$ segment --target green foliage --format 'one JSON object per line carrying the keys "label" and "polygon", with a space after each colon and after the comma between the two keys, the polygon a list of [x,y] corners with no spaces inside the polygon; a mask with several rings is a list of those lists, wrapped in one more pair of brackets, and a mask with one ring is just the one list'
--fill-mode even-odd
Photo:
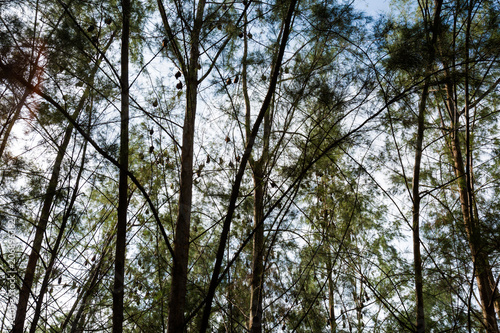
{"label": "green foliage", "polygon": [[[465,179],[457,178],[451,144],[456,134],[465,158],[467,129],[471,154],[477,229],[494,272],[498,271],[500,240],[498,104],[499,4],[490,0],[472,3],[474,10],[466,51],[467,8],[464,2],[444,2],[440,30],[431,29],[428,21],[433,6],[415,11],[411,2],[399,2],[406,12],[374,22],[345,2],[300,1],[294,13],[291,35],[265,121],[266,129],[260,128],[238,195],[210,319],[212,331],[246,332],[248,327],[253,258],[252,247],[256,166],[263,170],[264,228],[263,278],[262,282],[263,332],[330,332],[333,324],[338,332],[413,332],[415,324],[414,269],[409,248],[414,159],[418,109],[426,74],[429,82],[420,183],[422,202],[420,214],[425,315],[428,332],[468,331],[481,331],[480,306],[471,278],[474,269],[458,189]],[[0,228],[13,221],[25,254],[29,253],[56,155],[69,122],[62,110],[76,115],[76,125],[64,156],[36,271],[30,304],[34,308],[51,255],[56,258],[37,331],[69,331],[75,319],[86,330],[105,332],[110,327],[118,189],[119,154],[121,1],[73,1],[67,2],[37,1],[1,3],[0,61],[38,87],[48,100],[0,71],[0,142],[8,142],[0,163]],[[173,260],[159,227],[160,223],[171,243],[174,239],[179,208],[180,173],[186,166],[181,154],[183,122],[187,104],[187,75],[180,62],[190,57],[196,2],[163,1],[173,38],[168,37],[155,0],[132,1],[129,171],[142,188],[130,181],[125,279],[125,332],[166,331]],[[187,331],[198,330],[234,181],[248,141],[247,130],[252,127],[266,95],[289,2],[207,2],[200,31],[200,59],[197,69],[196,114],[186,307]],[[465,126],[466,78],[468,83],[469,129]],[[438,30],[437,48],[431,50],[429,37]],[[26,267],[27,256],[16,255],[16,266]],[[57,253],[52,254],[58,235],[62,241]],[[450,102],[459,112],[454,119],[450,113]],[[248,70],[244,89],[243,64]],[[148,200],[159,214],[157,222]],[[13,119],[18,104],[21,110],[17,119]],[[6,134],[10,123],[14,132]]]}

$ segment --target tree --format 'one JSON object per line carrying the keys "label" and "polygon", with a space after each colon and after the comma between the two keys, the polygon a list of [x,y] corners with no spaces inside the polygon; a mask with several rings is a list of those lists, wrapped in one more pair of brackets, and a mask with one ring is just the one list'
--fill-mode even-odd
{"label": "tree", "polygon": [[[53,204],[54,199],[56,195],[62,163],[67,148],[72,134],[73,125],[69,123],[64,135],[63,141],[58,150],[52,171],[51,177],[44,198],[40,215],[39,220],[36,226],[36,232],[22,285],[17,308],[14,332],[19,332],[23,331],[24,324],[29,296],[32,291],[33,281],[35,277],[35,272],[41,251],[44,234],[48,223]],[[89,93],[88,87],[79,102],[75,107],[75,110],[71,117],[76,120],[83,109],[88,99]],[[90,75],[90,80],[92,81],[98,68],[100,62],[99,60]],[[27,91],[33,92],[30,87],[25,87]],[[27,83],[29,83],[32,76],[30,73]],[[43,298],[43,289],[39,296]]]}
{"label": "tree", "polygon": [[[427,1],[419,4],[423,27],[419,27],[420,21],[415,27],[399,27],[403,32],[401,39],[397,40],[389,53],[391,58],[387,63],[388,70],[401,70],[409,72],[419,63],[407,62],[408,53],[421,55],[420,64],[424,69],[422,77],[423,85],[418,103],[417,124],[415,143],[415,152],[413,172],[411,184],[405,179],[406,186],[412,201],[412,227],[415,284],[416,306],[416,332],[426,332],[424,306],[422,262],[420,245],[421,241],[420,234],[421,195],[420,186],[420,175],[425,125],[425,115],[428,105],[429,91],[432,83],[431,79],[435,66],[435,53],[437,39],[441,30],[440,21],[442,1],[434,1],[432,18],[430,14],[431,6]],[[412,38],[410,45],[416,48],[412,50],[408,48],[408,37]],[[416,38],[424,39],[423,43]]]}
{"label": "tree", "polygon": [[[466,83],[468,75],[464,75],[465,70],[471,61],[466,59],[461,65],[458,60],[460,52],[450,51],[450,48],[455,50],[462,49],[468,49],[466,44],[470,30],[466,29],[462,31],[456,28],[459,22],[463,22],[465,27],[472,22],[466,18],[467,11],[472,12],[463,4],[456,4],[456,7],[449,7],[443,4],[443,11],[440,16],[435,16],[433,21],[425,18],[430,16],[431,8],[427,3],[422,3],[420,9],[422,14],[418,20],[422,20],[425,30],[419,29],[419,23],[408,29],[404,27],[394,29],[396,33],[392,36],[393,40],[405,41],[405,47],[401,49],[392,49],[390,65],[394,69],[398,68],[405,70],[410,77],[415,77],[413,70],[416,68],[423,68],[427,78],[423,81],[425,97],[420,100],[420,106],[423,106],[421,101],[426,101],[427,107],[419,110],[419,120],[418,127],[422,130],[421,135],[417,137],[417,152],[419,151],[418,147],[421,139],[425,139],[422,129],[426,129],[428,139],[427,149],[429,150],[436,142],[440,142],[439,135],[447,139],[447,148],[451,152],[452,160],[455,165],[453,173],[460,185],[460,179],[467,174],[466,168],[461,156],[461,140],[460,127],[457,123],[460,117],[460,113],[456,109],[456,103],[461,100],[456,97],[457,92],[461,90],[466,91],[465,87],[469,86]],[[422,175],[427,182],[425,186],[431,188],[421,195],[417,196],[418,188],[414,185],[418,185],[419,178],[415,171],[412,181],[413,201],[415,209],[415,200],[428,196],[446,186],[455,180],[439,180],[438,177],[432,177],[429,171],[420,171]],[[486,272],[491,269],[479,269],[477,278],[484,311],[489,307],[484,304],[493,304],[487,300],[492,298],[486,295],[489,293],[486,285],[490,284],[490,290],[494,290],[490,282]],[[432,31],[432,43],[427,43],[429,47],[424,46],[423,52],[418,53],[414,52],[409,53],[409,45],[422,46],[420,39],[415,39],[423,31]],[[478,250],[481,246],[479,242],[474,243],[473,238],[467,235],[471,250],[473,262],[479,261],[483,267],[488,267],[485,253],[476,258]],[[437,132],[432,131],[440,126],[441,130],[447,126],[443,125],[448,121],[442,117],[447,113],[443,112],[444,107],[439,105],[443,100],[446,101],[446,109],[453,125],[447,130],[442,130]],[[472,198],[466,199],[466,187],[459,185],[460,200],[463,206],[467,206],[470,212],[469,202],[473,202]],[[466,233],[470,234],[473,228],[478,233],[478,229],[473,227],[471,220],[465,213],[464,209],[462,215],[463,220],[466,227]],[[432,259],[437,271],[444,277],[445,273],[438,265],[439,260],[435,253],[428,252],[428,256]],[[428,122],[420,118],[420,110],[427,110],[430,114],[431,119],[441,119],[436,123]],[[492,312],[488,315],[484,314],[484,323],[485,327],[490,327],[489,330],[495,330],[491,327],[496,326],[493,319],[486,319],[493,316]],[[426,67],[426,63],[430,62],[417,54],[426,54],[426,50],[430,50],[431,58],[431,63],[435,61],[435,67]],[[403,168],[403,180],[408,187],[409,181],[406,177],[403,165],[402,152],[398,149],[399,162]],[[414,219],[413,228],[414,235],[416,230],[415,219],[419,217],[414,209],[413,214]],[[434,13],[438,13],[440,2],[434,4]],[[421,319],[423,316],[423,306],[418,306]],[[463,301],[465,300],[456,291],[456,296]],[[473,312],[470,302],[468,303],[469,311]],[[436,158],[429,152],[429,157],[433,159]],[[481,11],[478,6],[477,11],[479,17]],[[476,31],[481,34],[482,29],[478,28]],[[453,209],[448,206],[446,208],[451,212]],[[448,280],[449,287],[454,283]],[[469,314],[469,326],[471,325],[470,312]],[[412,99],[408,99],[408,104],[412,103]],[[415,256],[415,263],[420,262]],[[465,32],[465,38],[460,35]],[[427,237],[433,238],[436,236],[432,235]],[[442,95],[444,90],[447,95]],[[417,293],[417,305],[419,298]],[[466,134],[466,141],[469,136]],[[469,147],[470,143],[464,146]],[[398,31],[402,32],[398,36]],[[399,117],[406,118],[404,115]],[[417,281],[420,279],[416,276]],[[442,167],[442,163],[438,167]],[[486,8],[490,5],[485,5]],[[414,236],[414,239],[419,238]]]}
{"label": "tree", "polygon": [[125,261],[126,241],[128,198],[128,176],[129,152],[129,49],[130,27],[131,4],[130,0],[124,0],[122,3],[122,9],[123,17],[122,21],[121,70],[120,85],[121,89],[120,146],[120,154],[119,161],[120,165],[119,180],[119,191],[118,212],[116,242],[115,261],[115,275],[113,291],[113,332],[119,333],[123,331],[124,311],[123,299],[124,297],[125,275]]}
{"label": "tree", "polygon": [[[457,9],[457,13],[453,18],[454,28],[460,21],[465,24],[464,36],[460,38],[459,32],[454,29],[451,36],[452,48],[456,48],[459,41],[464,50],[463,65],[458,68],[457,62],[458,58],[452,55],[451,60],[441,45],[440,54],[444,68],[444,91],[446,95],[443,98],[449,117],[450,124],[447,139],[447,145],[450,151],[454,165],[454,171],[457,181],[463,220],[471,254],[482,306],[484,326],[489,333],[498,331],[495,307],[499,308],[497,303],[498,293],[492,274],[487,252],[485,250],[481,240],[481,229],[479,225],[479,219],[474,192],[473,162],[470,119],[471,105],[476,105],[497,85],[498,81],[484,88],[479,85],[475,85],[476,91],[471,95],[469,89],[473,89],[470,81],[475,79],[470,68],[474,68],[475,75],[487,75],[488,71],[482,70],[482,61],[477,58],[471,58],[471,50],[474,44],[474,50],[478,55],[486,51],[486,59],[494,59],[498,56],[495,52],[489,53],[488,46],[481,51],[478,44],[474,43],[472,39],[482,35],[484,27],[479,21],[479,17],[488,17],[491,3],[480,4],[470,1],[461,9]],[[465,125],[465,162],[463,157],[460,119],[463,114]],[[452,75],[461,72],[465,81],[452,79]],[[458,99],[457,95],[460,90],[464,91],[464,100]],[[472,16],[478,19],[473,31],[472,29]],[[463,111],[459,111],[459,103],[463,103]],[[471,101],[471,96],[475,96],[477,100]],[[481,89],[485,89],[486,93],[481,94]],[[471,35],[476,31],[479,35]],[[458,85],[463,82],[463,87]]]}
{"label": "tree", "polygon": [[[199,84],[207,77],[213,67],[213,64],[222,51],[230,36],[224,37],[223,46],[218,49],[214,59],[207,59],[213,63],[209,64],[209,68],[200,80],[198,73],[201,65],[200,53],[202,33],[205,37],[210,29],[208,25],[208,18],[215,19],[218,15],[217,11],[222,7],[217,6],[206,13],[206,2],[202,0],[192,9],[196,15],[191,16],[189,6],[179,1],[173,1],[171,6],[175,7],[175,11],[182,22],[180,26],[172,26],[168,19],[164,4],[159,0],[158,5],[162,20],[163,26],[167,36],[166,42],[180,70],[180,74],[184,76],[186,89],[186,104],[181,147],[181,166],[178,208],[179,210],[175,227],[175,233],[173,255],[172,281],[170,293],[170,302],[168,320],[168,332],[182,332],[185,328],[184,318],[187,278],[192,203],[193,171],[193,153],[198,93]],[[183,37],[179,40],[176,29],[181,29],[180,33]],[[183,85],[181,81],[177,84],[178,89],[182,89]],[[181,50],[181,44],[186,48]]]}
{"label": "tree", "polygon": [[[45,331],[142,331],[311,332],[482,331],[494,332],[500,306],[495,275],[498,269],[497,223],[498,147],[498,5],[490,1],[395,2],[402,13],[373,21],[346,3],[309,1],[218,1],[51,1],[1,3],[0,56],[0,227],[16,225],[15,237],[24,249],[12,254],[5,237],[0,240],[0,271],[9,272],[17,265],[21,301],[16,302],[1,279],[0,303],[20,310],[16,330]],[[10,329],[10,318],[4,312],[3,327]]]}

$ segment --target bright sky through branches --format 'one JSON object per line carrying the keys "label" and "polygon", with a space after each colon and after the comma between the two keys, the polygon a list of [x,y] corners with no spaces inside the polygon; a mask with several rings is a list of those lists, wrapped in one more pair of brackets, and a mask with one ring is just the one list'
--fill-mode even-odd
{"label": "bright sky through branches", "polygon": [[354,6],[360,10],[364,11],[367,14],[375,18],[376,17],[380,14],[387,13],[389,10],[389,5],[391,1],[389,0],[355,0],[354,2]]}

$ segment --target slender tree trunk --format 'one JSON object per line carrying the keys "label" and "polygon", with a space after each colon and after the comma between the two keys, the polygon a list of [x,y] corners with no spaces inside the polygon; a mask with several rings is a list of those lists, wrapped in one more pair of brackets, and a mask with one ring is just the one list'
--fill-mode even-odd
{"label": "slender tree trunk", "polygon": [[[226,332],[233,332],[234,330],[233,328],[235,324],[235,322],[233,314],[233,286],[231,278],[231,272],[229,269],[228,274],[228,278],[227,299],[229,300],[228,309],[228,315]],[[229,258],[230,253],[229,249],[228,248],[227,255]]]}
{"label": "slender tree trunk", "polygon": [[[264,214],[263,210],[264,206],[264,189],[262,163],[257,162],[250,158],[249,162],[253,169],[254,191],[254,224],[255,232],[253,238],[252,263],[252,276],[250,288],[250,309],[249,332],[262,332],[262,299],[263,273],[264,269],[263,260],[263,253],[264,231],[263,220]],[[244,19],[244,47],[242,75],[242,81],[245,104],[245,126],[246,142],[250,140],[251,126],[250,122],[251,116],[251,106],[248,91],[247,63],[248,47],[248,39],[246,31],[247,25],[247,17],[245,12]]]}
{"label": "slender tree trunk", "polygon": [[336,328],[337,326],[335,317],[335,313],[334,306],[335,308],[334,295],[334,289],[333,270],[330,250],[328,249],[327,267],[328,275],[328,307],[330,327],[330,333],[336,333]]}
{"label": "slender tree trunk", "polygon": [[[35,237],[27,266],[20,293],[17,309],[15,323],[13,333],[23,333],[28,301],[34,279],[36,268],[40,255],[44,234],[46,229],[58,183],[60,173],[63,159],[67,149],[72,133],[73,127],[70,123],[65,132],[62,144],[59,148],[43,203],[41,214],[36,228]],[[72,116],[73,120],[77,118],[83,108],[84,103],[88,97],[88,90],[84,95]]]}
{"label": "slender tree trunk", "polygon": [[263,221],[264,217],[264,194],[265,188],[263,159],[253,164],[254,192],[254,226],[255,232],[253,238],[252,265],[252,276],[250,288],[251,290],[249,330],[252,333],[262,333],[262,328],[263,310],[262,305],[264,265],[264,225]]}
{"label": "slender tree trunk", "polygon": [[82,154],[82,160],[76,181],[73,193],[68,206],[64,215],[56,241],[51,251],[51,256],[45,274],[36,304],[36,306],[33,320],[32,320],[30,329],[30,333],[35,333],[38,322],[40,317],[44,296],[48,288],[49,283],[62,239],[65,232],[66,226],[78,194],[79,188],[80,179],[84,168],[86,151],[87,143],[85,143]]}
{"label": "slender tree trunk", "polygon": [[[435,47],[440,30],[440,20],[442,4],[442,0],[435,0],[434,5],[434,16],[431,25],[431,31],[427,31],[430,48],[426,72],[427,77],[425,79],[418,110],[417,127],[417,133],[415,151],[415,159],[412,184],[412,197],[413,201],[412,212],[412,229],[413,243],[414,265],[416,305],[416,333],[423,333],[426,331],[424,306],[423,291],[423,277],[420,244],[420,205],[421,201],[420,190],[420,172],[423,147],[425,112],[429,93],[430,81],[429,76],[433,67],[435,55]],[[432,37],[429,35],[432,31]]]}
{"label": "slender tree trunk", "polygon": [[200,333],[204,333],[208,330],[212,304],[216,289],[219,283],[219,276],[222,264],[233,215],[236,207],[236,202],[246,166],[252,152],[254,143],[261,124],[266,114],[269,110],[276,87],[285,49],[289,38],[291,22],[295,12],[296,0],[291,0],[288,9],[286,16],[283,22],[283,34],[281,39],[278,53],[276,58],[273,62],[271,77],[269,88],[262,104],[261,108],[250,133],[235,179],[231,192],[227,213],[225,217],[217,251],[215,264],[206,298],[206,301],[200,326]]}
{"label": "slender tree trunk", "polygon": [[458,178],[460,199],[463,218],[470,248],[473,262],[476,268],[476,278],[482,306],[484,324],[488,332],[498,332],[495,310],[493,299],[493,294],[490,283],[491,269],[487,256],[482,247],[479,227],[473,216],[470,216],[469,206],[470,204],[467,193],[467,190],[464,178],[465,173],[462,155],[460,149],[460,141],[456,132],[452,140],[452,152],[454,159],[455,173]]}
{"label": "slender tree trunk", "polygon": [[172,282],[169,303],[169,311],[167,333],[180,333],[185,331],[184,315],[187,281],[187,276],[189,253],[189,247],[190,225],[192,204],[193,166],[193,147],[197,92],[197,83],[187,79],[187,105],[184,123],[183,134],[183,140],[181,154],[181,173],[180,184],[179,209],[176,226],[176,230],[174,242],[174,258],[172,272]]}
{"label": "slender tree trunk", "polygon": [[[264,204],[265,192],[268,184],[267,175],[267,167],[269,160],[269,151],[272,121],[272,103],[264,115],[262,143],[263,146],[261,155],[259,159],[250,158],[249,162],[252,169],[254,186],[254,228],[252,258],[252,277],[250,287],[250,308],[249,331],[253,333],[261,333],[263,329],[263,304],[264,270],[264,254],[265,250],[264,239]],[[248,42],[246,30],[247,24],[247,19],[245,14],[244,19],[245,26],[244,41],[243,70],[242,78],[246,111],[245,118],[246,138],[246,142],[250,142],[250,130],[251,108],[248,90],[247,66]]]}
{"label": "slender tree trunk", "polygon": [[199,51],[199,40],[205,6],[205,0],[199,0],[196,12],[196,16],[191,36],[191,46],[189,64],[185,74],[186,90],[186,109],[183,128],[183,135],[181,153],[181,163],[180,190],[178,208],[179,209],[177,218],[174,243],[174,253],[172,273],[172,280],[169,303],[169,311],[167,329],[167,333],[181,333],[186,330],[184,314],[186,301],[187,283],[187,277],[189,254],[189,244],[192,201],[193,171],[193,154],[196,110],[197,106],[198,71]]}
{"label": "slender tree trunk", "polygon": [[69,140],[65,140],[59,149],[46,193],[39,221],[36,228],[35,237],[30,255],[28,261],[19,297],[14,328],[12,333],[23,333],[29,297],[33,283],[37,264],[40,254],[43,239],[50,214],[53,200],[56,193],[56,189],[59,177],[62,162]]}
{"label": "slender tree trunk", "polygon": [[481,243],[481,237],[477,219],[471,213],[471,207],[474,203],[469,201],[470,199],[466,178],[465,164],[462,156],[460,139],[458,130],[459,126],[458,121],[458,112],[454,103],[453,94],[453,87],[450,81],[446,85],[448,111],[452,115],[450,148],[454,162],[455,175],[457,178],[460,201],[463,219],[473,262],[475,267],[476,279],[480,296],[481,304],[483,315],[483,323],[487,331],[495,333],[498,332],[494,302],[493,298],[494,294],[490,283],[492,275],[491,269],[487,255]]}
{"label": "slender tree trunk", "polygon": [[123,301],[124,295],[125,260],[128,198],[128,178],[127,174],[128,170],[129,148],[129,84],[129,45],[131,0],[122,0],[123,21],[122,32],[121,65],[121,122],[120,145],[120,151],[119,192],[118,213],[115,258],[115,272],[113,292],[113,333],[120,333],[123,331],[124,311],[124,305]]}
{"label": "slender tree trunk", "polygon": [[414,266],[415,283],[416,305],[416,332],[421,333],[425,332],[425,320],[423,296],[423,284],[422,265],[420,247],[419,225],[420,223],[420,202],[421,200],[419,188],[421,162],[422,154],[422,149],[424,133],[424,116],[429,87],[429,80],[426,78],[419,106],[417,135],[415,151],[415,161],[413,174],[412,191],[413,202],[412,213],[412,223]]}
{"label": "slender tree trunk", "polygon": [[[475,269],[475,275],[480,297],[483,316],[483,324],[487,331],[495,333],[499,331],[495,311],[495,306],[499,307],[496,299],[497,291],[494,286],[493,277],[488,258],[488,254],[485,250],[481,240],[481,234],[477,212],[474,208],[476,203],[474,199],[469,136],[469,122],[468,61],[465,61],[466,75],[465,89],[466,145],[466,161],[464,162],[459,134],[459,113],[455,102],[455,98],[453,80],[448,69],[450,67],[445,63],[444,65],[447,82],[445,86],[446,92],[446,104],[451,120],[451,134],[449,145],[454,163],[455,175],[457,179],[462,214],[472,259]],[[466,52],[465,59],[469,59],[468,49],[469,45],[472,4],[468,7],[468,17],[466,25]]]}
{"label": "slender tree trunk", "polygon": [[[465,55],[465,111],[466,133],[465,141],[466,161],[465,175],[469,206],[469,213],[472,219],[476,221],[477,227],[479,227],[479,217],[474,193],[473,168],[473,157],[471,152],[470,131],[470,103],[469,80],[470,71],[469,69],[470,55],[469,57],[472,17],[472,13],[474,9],[474,2],[469,0],[468,4],[466,28]],[[488,282],[490,287],[493,306],[495,307],[497,314],[500,318],[500,299],[495,279],[493,277],[490,265],[486,254],[485,269],[488,276]]]}
{"label": "slender tree trunk", "polygon": [[[56,242],[52,251],[51,256],[38,297],[35,310],[34,318],[31,324],[30,333],[34,333],[40,315],[43,298],[47,288],[53,265],[55,261],[63,233],[72,208],[76,199],[77,192],[85,158],[87,144],[87,140],[84,147],[82,162],[75,186],[75,191],[71,199],[71,202],[64,216]],[[73,119],[77,119],[89,98],[91,88],[90,84],[85,90],[79,102],[73,115]],[[74,126],[70,123],[66,129],[61,147],[64,147],[64,154],[66,150],[73,132]],[[103,57],[102,55],[96,63],[90,74],[90,82],[94,82],[93,81]],[[103,55],[111,44],[114,36],[112,36],[103,51]],[[89,132],[90,130],[90,122],[89,124]]]}
{"label": "slender tree trunk", "polygon": [[269,161],[269,151],[271,128],[272,125],[271,106],[264,117],[263,132],[263,148],[261,157],[256,161],[250,158],[250,163],[252,167],[254,186],[254,229],[252,257],[252,276],[250,288],[251,293],[250,304],[250,310],[249,331],[253,333],[261,333],[263,329],[263,308],[262,304],[263,300],[264,274],[264,254],[265,250],[264,239],[264,205],[265,191],[267,187],[267,165]]}
{"label": "slender tree trunk", "polygon": [[264,199],[268,181],[267,178],[267,165],[269,161],[269,150],[272,120],[272,104],[264,116],[262,144],[263,144],[262,154],[259,160],[249,159],[252,168],[254,185],[254,229],[252,257],[252,276],[250,288],[251,293],[250,310],[249,331],[253,333],[261,333],[263,329],[263,308],[262,304],[263,300],[264,274],[264,254],[265,250],[264,239]]}

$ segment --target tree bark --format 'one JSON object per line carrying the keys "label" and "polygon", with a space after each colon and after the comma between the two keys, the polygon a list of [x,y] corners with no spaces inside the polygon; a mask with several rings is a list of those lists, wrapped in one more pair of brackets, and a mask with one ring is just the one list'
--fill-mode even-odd
{"label": "tree bark", "polygon": [[113,324],[113,333],[120,333],[123,331],[124,311],[124,306],[123,302],[124,294],[124,281],[127,221],[128,197],[128,176],[129,142],[129,67],[129,45],[131,0],[122,0],[122,11],[123,16],[121,58],[121,122],[120,145],[120,151],[119,192],[117,226],[115,260],[115,271],[113,291],[113,316],[112,320]]}
{"label": "tree bark", "polygon": [[[457,177],[458,186],[462,215],[464,223],[476,275],[476,280],[478,287],[483,315],[483,323],[487,331],[495,333],[498,332],[498,328],[495,311],[494,293],[490,283],[492,276],[491,267],[487,255],[481,243],[481,237],[477,217],[471,215],[471,207],[474,203],[470,201],[470,196],[468,192],[468,187],[466,183],[466,176],[465,165],[461,150],[461,144],[459,135],[458,112],[453,100],[453,87],[450,80],[446,85],[447,101],[447,106],[451,116],[452,114],[450,148],[454,163],[455,176]],[[448,71],[444,72],[448,75]]]}
{"label": "tree bark", "polygon": [[481,233],[479,223],[479,217],[475,208],[475,200],[473,190],[469,135],[469,114],[468,69],[470,28],[472,7],[469,7],[466,25],[465,65],[466,71],[465,93],[466,145],[466,161],[464,162],[459,131],[460,126],[459,121],[460,114],[455,103],[455,92],[453,83],[453,79],[450,73],[448,64],[444,63],[445,71],[444,71],[446,82],[445,88],[446,94],[446,104],[451,120],[451,131],[449,145],[454,164],[454,171],[457,178],[458,190],[460,199],[462,215],[473,264],[474,264],[474,272],[479,292],[483,317],[483,324],[487,331],[495,333],[499,332],[495,310],[498,300],[496,300],[497,290],[493,285],[494,281],[488,257],[481,240]]}
{"label": "tree bark", "polygon": [[187,87],[187,105],[183,130],[183,142],[181,152],[181,165],[180,190],[178,208],[179,210],[177,218],[174,243],[174,253],[172,273],[172,282],[169,301],[168,333],[180,333],[185,331],[184,315],[187,281],[187,276],[189,253],[189,243],[192,200],[193,170],[193,148],[195,116],[196,113],[197,85],[196,81],[189,80],[186,85]]}
{"label": "tree bark", "polygon": [[422,93],[421,100],[419,105],[418,122],[417,134],[415,152],[415,161],[413,174],[412,191],[413,202],[412,213],[412,224],[414,267],[415,283],[416,305],[416,332],[421,333],[425,332],[425,320],[423,296],[423,280],[419,230],[420,219],[420,202],[421,200],[419,188],[422,151],[424,132],[424,122],[426,103],[428,95],[429,85],[429,80],[426,79]]}
{"label": "tree bark", "polygon": [[[328,309],[330,328],[330,333],[336,333],[337,323],[336,325],[335,312],[334,289],[333,270],[331,256],[331,252],[328,247],[327,267],[328,281]],[[326,232],[329,233],[328,229]]]}
{"label": "tree bark", "polygon": [[290,1],[288,10],[283,22],[283,34],[279,45],[279,51],[273,64],[269,87],[256,120],[250,133],[248,142],[246,144],[245,150],[240,163],[231,192],[230,199],[221,234],[214,267],[207,295],[200,328],[200,333],[205,333],[208,329],[212,304],[216,289],[219,283],[220,273],[226,245],[234,211],[235,211],[237,198],[247,163],[250,158],[258,131],[266,113],[269,109],[276,87],[285,49],[289,38],[291,21],[295,12],[296,0]]}
{"label": "tree bark", "polygon": [[200,33],[203,22],[203,18],[205,7],[205,0],[200,0],[197,7],[195,20],[191,35],[191,44],[190,57],[188,67],[184,74],[186,86],[186,109],[183,128],[183,135],[181,153],[181,163],[180,188],[176,226],[174,244],[174,253],[172,273],[172,279],[169,303],[169,310],[167,328],[167,333],[180,333],[186,331],[184,314],[185,310],[187,286],[187,276],[189,256],[189,244],[192,201],[193,171],[193,154],[196,110],[197,106],[198,70]]}
{"label": "tree bark", "polygon": [[251,290],[249,331],[252,333],[262,333],[263,310],[262,306],[264,265],[264,220],[264,193],[265,187],[264,176],[263,159],[253,164],[254,192],[254,226],[255,232],[253,238],[252,265],[252,275],[250,288]]}
{"label": "tree bark", "polygon": [[[255,230],[253,238],[252,263],[252,275],[250,287],[250,308],[249,331],[256,333],[262,332],[262,319],[263,315],[262,302],[262,289],[263,285],[264,261],[263,255],[264,249],[264,226],[263,222],[264,216],[264,195],[265,185],[263,168],[267,162],[262,158],[257,162],[250,156],[249,161],[253,171],[254,191],[254,221],[253,226]],[[245,12],[244,19],[244,48],[242,62],[242,85],[245,104],[245,128],[246,142],[250,141],[251,127],[250,121],[251,117],[251,105],[248,90],[247,63],[248,47],[248,39],[246,31],[247,25],[247,17]],[[262,156],[267,155],[269,136],[263,138],[267,143],[264,144],[264,150]],[[264,126],[271,126],[269,121]],[[266,116],[263,121],[266,122]]]}
{"label": "tree bark", "polygon": [[[263,300],[264,274],[264,253],[265,249],[264,242],[264,204],[265,193],[267,186],[267,167],[269,160],[269,150],[272,121],[272,103],[264,115],[262,144],[263,146],[260,158],[257,160],[251,157],[249,162],[252,169],[254,186],[254,222],[253,227],[255,231],[253,238],[252,261],[252,275],[250,287],[250,308],[249,331],[252,333],[261,333],[263,329],[263,308],[262,304]],[[244,82],[246,110],[246,118],[245,128],[250,128],[251,109],[247,86],[247,70],[246,66],[247,46],[248,41],[245,33],[245,46],[243,62],[244,62]],[[247,132],[246,143],[250,140],[248,130]]]}
{"label": "tree bark", "polygon": [[76,181],[73,193],[70,202],[64,214],[62,222],[60,228],[56,241],[51,251],[51,255],[40,290],[36,304],[35,310],[34,317],[31,323],[30,333],[35,333],[38,322],[40,317],[44,296],[48,288],[49,283],[57,256],[66,227],[68,221],[79,191],[79,185],[82,173],[83,173],[85,162],[87,144],[85,143],[82,154],[82,160]]}
{"label": "tree bark", "polygon": [[262,154],[256,162],[252,157],[249,161],[252,168],[254,187],[254,223],[253,227],[255,231],[253,238],[252,263],[252,277],[250,287],[251,294],[250,301],[250,310],[249,331],[253,333],[261,333],[263,329],[263,308],[262,304],[263,300],[264,274],[264,254],[265,250],[264,239],[264,204],[265,192],[268,184],[267,175],[267,165],[269,161],[269,150],[272,121],[272,105],[266,113],[264,117],[263,132],[263,145]]}
{"label": "tree bark", "polygon": [[[62,164],[64,156],[68,147],[73,129],[73,125],[69,124],[64,134],[63,141],[59,147],[49,183],[46,192],[39,221],[36,228],[35,237],[29,258],[19,297],[14,328],[12,333],[22,333],[24,329],[24,325],[26,316],[27,306],[33,283],[36,269],[39,258],[45,231],[49,219],[53,201],[55,196]],[[84,103],[88,97],[88,89],[71,117],[76,120],[83,108]]]}
{"label": "tree bark", "polygon": [[[413,244],[414,266],[415,284],[416,306],[416,333],[423,333],[426,331],[423,292],[423,279],[422,264],[420,246],[420,205],[421,201],[420,190],[420,178],[421,162],[423,149],[425,110],[426,110],[430,84],[430,80],[429,76],[433,67],[435,55],[435,46],[440,30],[440,20],[442,0],[435,0],[434,16],[431,25],[431,31],[427,31],[428,40],[430,44],[427,67],[425,71],[426,78],[425,79],[420,101],[418,108],[417,127],[417,133],[415,151],[415,159],[412,184],[412,197],[413,201],[412,212],[412,228]],[[432,37],[429,35],[432,31]]]}

